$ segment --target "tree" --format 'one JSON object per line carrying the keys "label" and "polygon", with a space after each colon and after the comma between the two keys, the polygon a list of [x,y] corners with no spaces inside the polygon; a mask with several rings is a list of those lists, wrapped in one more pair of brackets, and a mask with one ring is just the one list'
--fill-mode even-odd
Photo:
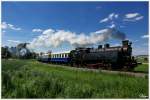
{"label": "tree", "polygon": [[11,57],[11,53],[9,51],[7,46],[5,47],[1,47],[2,53],[1,51],[2,55],[2,58],[10,58]]}

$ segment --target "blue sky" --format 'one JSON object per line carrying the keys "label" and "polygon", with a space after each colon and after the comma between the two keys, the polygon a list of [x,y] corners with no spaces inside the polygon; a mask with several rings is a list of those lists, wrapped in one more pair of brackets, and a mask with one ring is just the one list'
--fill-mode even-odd
{"label": "blue sky", "polygon": [[[90,40],[90,33],[109,28],[114,28],[126,34],[126,38],[131,40],[133,43],[133,55],[144,54],[148,54],[148,2],[2,2],[2,45],[14,46],[19,43],[24,42],[32,42],[33,46],[36,42],[32,40],[34,39],[39,43],[44,43],[39,46],[37,44],[35,47],[37,51],[44,51],[51,50],[54,52],[70,50],[74,48],[70,43],[64,42],[57,46],[55,46],[48,44],[44,46],[47,41],[52,43],[56,41],[48,40],[45,39],[39,40],[44,37],[43,33],[50,29],[56,32],[48,31],[49,37],[51,33],[52,34],[59,34],[65,38],[65,35],[62,35],[63,34],[67,34],[72,37],[74,32],[79,43],[81,39],[86,40],[83,37],[89,36]],[[95,46],[101,43],[103,44],[107,42],[113,45],[117,45],[121,43],[121,40],[115,39],[109,39],[102,42],[98,42]],[[60,30],[63,30],[62,34],[60,33]],[[85,36],[81,36],[82,33]],[[61,42],[63,41],[58,41]]]}

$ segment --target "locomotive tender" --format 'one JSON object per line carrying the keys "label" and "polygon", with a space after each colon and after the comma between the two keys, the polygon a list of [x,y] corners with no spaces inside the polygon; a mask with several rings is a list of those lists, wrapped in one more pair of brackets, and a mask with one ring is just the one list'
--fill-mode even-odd
{"label": "locomotive tender", "polygon": [[95,68],[107,69],[116,70],[132,70],[137,66],[137,62],[136,61],[132,55],[132,49],[131,45],[132,43],[128,41],[130,40],[125,40],[123,41],[122,42],[122,46],[118,46],[110,47],[110,45],[109,44],[105,44],[104,47],[101,45],[98,46],[98,48],[76,48],[76,49],[69,52],[59,53],[52,53],[47,56],[47,58],[41,59],[39,60],[42,61],[54,63],[64,63],[72,65],[70,66],[78,67]]}

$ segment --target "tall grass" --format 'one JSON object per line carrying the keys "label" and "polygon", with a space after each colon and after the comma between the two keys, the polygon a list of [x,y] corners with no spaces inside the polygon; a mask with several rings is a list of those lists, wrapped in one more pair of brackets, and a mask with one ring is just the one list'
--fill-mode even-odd
{"label": "tall grass", "polygon": [[2,60],[2,98],[140,98],[141,94],[147,96],[148,94],[148,79],[144,78],[139,78],[131,77],[123,75],[114,75],[102,73],[100,72],[98,73],[90,71],[85,71],[69,69],[66,67],[60,67],[60,65],[43,64],[33,60],[32,61],[26,60]]}

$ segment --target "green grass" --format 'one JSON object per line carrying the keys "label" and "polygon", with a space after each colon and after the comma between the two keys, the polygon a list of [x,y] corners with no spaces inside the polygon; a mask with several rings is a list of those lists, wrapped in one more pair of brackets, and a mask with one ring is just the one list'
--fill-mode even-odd
{"label": "green grass", "polygon": [[134,70],[134,71],[138,71],[148,73],[149,68],[148,64],[140,64],[142,65],[138,65]]}
{"label": "green grass", "polygon": [[59,65],[45,64],[32,60],[2,60],[2,98],[140,98],[140,95],[143,95],[147,96],[148,94],[148,79],[146,78],[128,77],[130,76],[111,74],[107,74],[100,72],[84,71],[72,69],[70,69],[67,67],[62,67]]}

